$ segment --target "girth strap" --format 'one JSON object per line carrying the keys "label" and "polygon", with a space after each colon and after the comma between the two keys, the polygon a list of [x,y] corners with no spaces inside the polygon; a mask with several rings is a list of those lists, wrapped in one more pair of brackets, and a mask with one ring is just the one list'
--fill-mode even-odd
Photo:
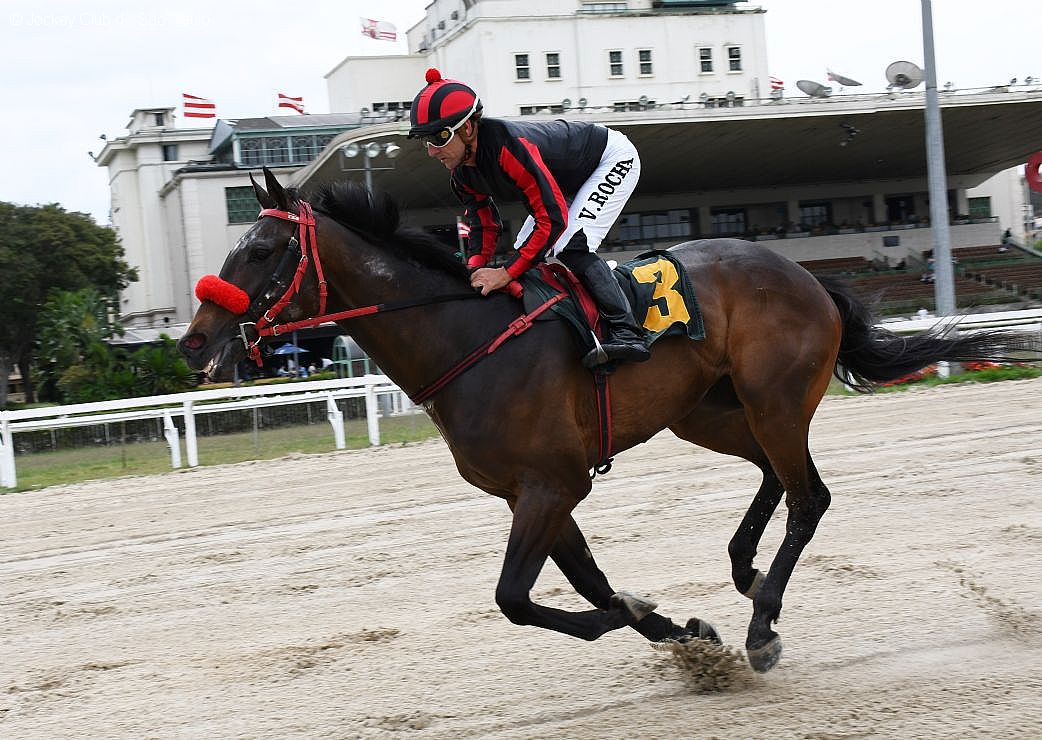
{"label": "girth strap", "polygon": [[594,369],[593,372],[596,391],[599,433],[598,444],[598,462],[594,465],[591,480],[599,474],[603,475],[611,471],[613,460],[611,456],[612,443],[612,423],[610,389],[608,379],[609,373],[599,369]]}

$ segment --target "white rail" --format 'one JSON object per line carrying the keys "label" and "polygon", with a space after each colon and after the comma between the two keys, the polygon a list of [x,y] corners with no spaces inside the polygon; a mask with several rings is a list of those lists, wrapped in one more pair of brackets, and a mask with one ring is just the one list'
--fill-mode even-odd
{"label": "white rail", "polygon": [[955,326],[961,331],[1001,328],[1015,328],[1019,331],[1028,332],[1033,331],[1042,332],[1042,309],[1024,309],[1026,310],[992,312],[951,316],[929,316],[922,318],[914,318],[883,322],[881,326],[895,333],[917,333],[941,326]]}
{"label": "white rail", "polygon": [[371,445],[380,445],[378,396],[390,395],[395,411],[404,411],[411,405],[401,390],[384,375],[367,375],[360,378],[353,378],[222,389],[24,410],[0,411],[0,487],[15,488],[17,484],[14,449],[14,433],[26,431],[63,428],[150,418],[163,419],[164,436],[170,449],[172,468],[182,467],[180,435],[174,421],[174,416],[183,416],[187,462],[190,467],[198,466],[198,451],[195,423],[196,415],[243,409],[322,401],[326,401],[327,419],[332,427],[336,449],[346,447],[343,414],[335,403],[340,398],[365,398],[368,435]]}

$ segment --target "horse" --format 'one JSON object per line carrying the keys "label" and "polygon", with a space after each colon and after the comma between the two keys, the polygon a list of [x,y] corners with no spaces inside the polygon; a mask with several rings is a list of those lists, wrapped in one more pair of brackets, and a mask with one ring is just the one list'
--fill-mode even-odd
{"label": "horse", "polygon": [[[571,513],[592,490],[590,471],[602,458],[598,397],[589,371],[582,366],[571,331],[563,321],[537,321],[462,372],[445,374],[458,360],[520,320],[522,303],[503,292],[482,298],[470,288],[467,270],[452,249],[419,230],[402,226],[394,199],[349,181],[323,187],[308,201],[264,170],[265,188],[252,181],[262,212],[228,255],[218,276],[207,276],[221,290],[201,291],[201,304],[178,346],[191,367],[223,378],[248,354],[255,356],[277,321],[287,327],[332,317],[407,394],[418,398],[446,441],[462,479],[507,503],[513,517],[494,600],[509,622],[540,627],[587,640],[628,626],[653,643],[721,638],[708,621],[694,616],[682,626],[657,612],[654,601],[612,589]],[[835,372],[862,391],[942,360],[1005,359],[1026,341],[997,331],[962,336],[943,330],[905,338],[875,327],[870,311],[846,286],[815,277],[794,262],[752,242],[724,238],[692,241],[670,248],[693,284],[704,319],[705,339],[666,336],[655,343],[647,363],[619,365],[608,378],[613,453],[629,449],[667,428],[685,441],[751,462],[763,478],[728,546],[732,584],[753,603],[744,647],[751,667],[762,673],[774,667],[782,654],[777,631],[784,590],[832,498],[808,451],[809,423]],[[548,557],[593,609],[568,611],[534,603],[529,595]],[[765,573],[754,566],[758,543],[784,493],[787,509],[784,538]]]}

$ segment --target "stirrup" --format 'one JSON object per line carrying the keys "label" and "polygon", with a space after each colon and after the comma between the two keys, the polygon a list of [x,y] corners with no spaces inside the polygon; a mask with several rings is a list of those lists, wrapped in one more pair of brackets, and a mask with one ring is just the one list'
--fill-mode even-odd
{"label": "stirrup", "polygon": [[608,354],[595,332],[590,331],[594,344],[594,348],[584,356],[582,361],[584,366],[588,368],[592,368],[606,363],[610,361]]}

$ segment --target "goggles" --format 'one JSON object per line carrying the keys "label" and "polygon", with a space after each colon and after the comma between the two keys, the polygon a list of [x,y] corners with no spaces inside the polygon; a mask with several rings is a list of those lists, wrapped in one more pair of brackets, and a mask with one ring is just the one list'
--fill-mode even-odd
{"label": "goggles", "polygon": [[462,119],[454,125],[444,127],[431,134],[423,135],[419,137],[424,146],[428,146],[440,149],[447,145],[455,135],[456,131],[466,123],[476,110],[479,102],[476,96],[472,107]]}

